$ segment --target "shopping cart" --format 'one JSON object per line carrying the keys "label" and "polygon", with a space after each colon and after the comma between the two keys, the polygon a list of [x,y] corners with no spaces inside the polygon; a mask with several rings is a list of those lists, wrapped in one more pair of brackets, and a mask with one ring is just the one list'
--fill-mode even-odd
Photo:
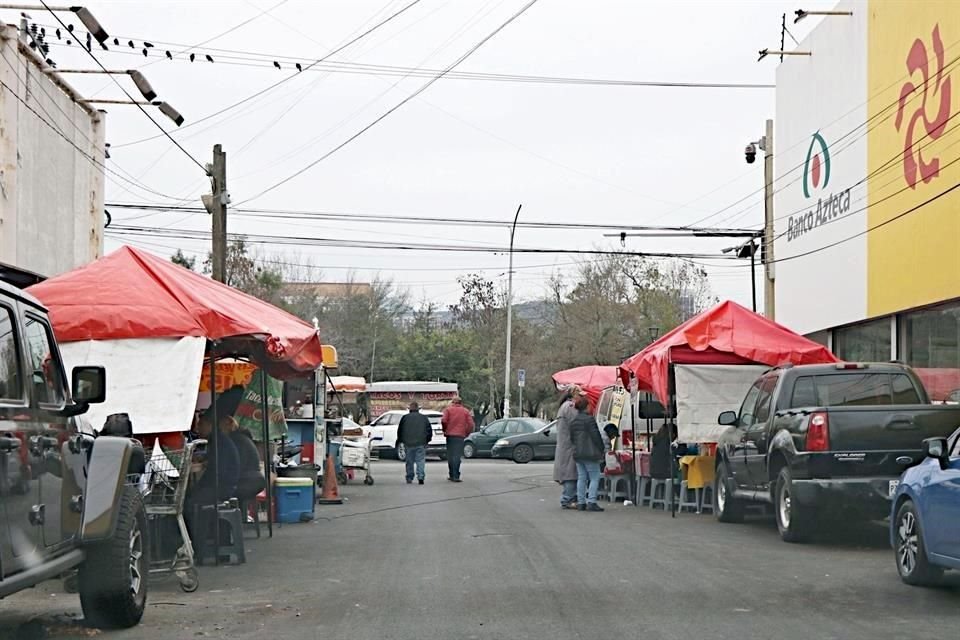
{"label": "shopping cart", "polygon": [[189,593],[196,591],[199,586],[199,579],[194,560],[194,551],[183,515],[186,493],[189,482],[195,449],[205,446],[206,440],[196,440],[186,444],[185,449],[165,452],[155,446],[140,482],[150,532],[151,550],[150,575],[152,579],[176,575],[183,591]]}
{"label": "shopping cart", "polygon": [[364,484],[373,486],[374,480],[371,471],[371,459],[372,441],[369,434],[360,431],[359,435],[347,435],[346,430],[340,444],[340,460],[343,468],[348,469],[362,470],[365,472],[364,479]]}

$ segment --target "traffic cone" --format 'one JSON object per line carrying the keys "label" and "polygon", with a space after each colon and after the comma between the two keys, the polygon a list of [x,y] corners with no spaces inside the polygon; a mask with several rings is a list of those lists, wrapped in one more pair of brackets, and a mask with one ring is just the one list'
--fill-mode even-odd
{"label": "traffic cone", "polygon": [[328,454],[324,466],[323,483],[321,495],[317,502],[322,505],[333,504],[342,504],[343,501],[339,494],[338,485],[336,475],[335,462],[332,454]]}

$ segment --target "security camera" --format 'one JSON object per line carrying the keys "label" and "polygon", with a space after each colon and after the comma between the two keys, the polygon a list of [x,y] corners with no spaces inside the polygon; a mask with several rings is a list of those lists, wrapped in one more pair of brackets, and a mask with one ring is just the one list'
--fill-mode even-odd
{"label": "security camera", "polygon": [[748,164],[751,164],[755,162],[757,150],[755,144],[751,143],[746,146],[745,151],[745,159]]}

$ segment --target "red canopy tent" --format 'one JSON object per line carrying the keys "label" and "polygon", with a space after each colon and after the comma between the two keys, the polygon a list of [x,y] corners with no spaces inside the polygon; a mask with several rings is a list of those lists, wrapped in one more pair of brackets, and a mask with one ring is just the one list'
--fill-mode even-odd
{"label": "red canopy tent", "polygon": [[321,342],[314,327],[277,307],[149,253],[126,246],[97,261],[30,287],[29,291],[47,306],[57,338],[62,342],[143,338],[201,337],[220,342],[216,350],[218,355],[243,355],[249,357],[275,377],[285,378],[314,370],[322,361]]}
{"label": "red canopy tent", "polygon": [[827,348],[731,301],[726,301],[678,326],[620,365],[620,374],[626,386],[631,373],[637,378],[640,388],[652,391],[664,406],[669,406],[669,373],[671,364],[762,364],[766,365],[828,363],[840,361]]}
{"label": "red canopy tent", "polygon": [[552,377],[558,389],[562,389],[574,385],[578,386],[585,391],[589,399],[591,412],[596,408],[603,390],[617,383],[617,366],[588,365],[565,370],[554,373]]}

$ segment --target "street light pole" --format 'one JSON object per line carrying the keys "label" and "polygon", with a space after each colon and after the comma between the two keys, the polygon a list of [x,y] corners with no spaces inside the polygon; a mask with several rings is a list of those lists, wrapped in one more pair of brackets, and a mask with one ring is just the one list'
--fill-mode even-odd
{"label": "street light pole", "polygon": [[511,360],[512,322],[512,287],[513,265],[513,249],[515,232],[518,219],[522,204],[518,206],[511,228],[509,248],[508,288],[506,304],[506,343],[505,366],[505,379],[504,394],[503,417],[510,417],[510,394]]}

